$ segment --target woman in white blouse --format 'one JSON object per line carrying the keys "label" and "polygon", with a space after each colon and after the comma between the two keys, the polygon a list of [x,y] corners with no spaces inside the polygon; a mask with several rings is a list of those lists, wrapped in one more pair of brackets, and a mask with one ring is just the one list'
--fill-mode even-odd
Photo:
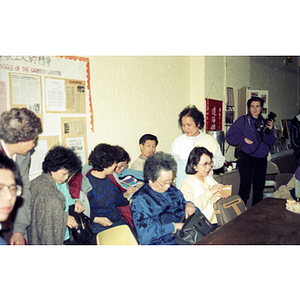
{"label": "woman in white blouse", "polygon": [[201,211],[207,218],[213,224],[217,223],[216,217],[213,213],[213,203],[217,201],[220,197],[219,193],[222,189],[223,185],[215,181],[213,177],[209,175],[209,173],[213,165],[212,158],[213,154],[203,147],[196,146],[190,153],[188,159],[186,167],[186,173],[188,174],[182,182],[181,181],[180,189],[182,192],[186,201],[190,201],[194,203]]}

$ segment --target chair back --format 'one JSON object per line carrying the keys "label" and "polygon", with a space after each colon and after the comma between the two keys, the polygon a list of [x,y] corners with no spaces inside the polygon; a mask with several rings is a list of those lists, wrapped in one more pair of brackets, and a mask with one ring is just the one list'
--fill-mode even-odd
{"label": "chair back", "polygon": [[[278,174],[280,174],[280,172],[279,168],[274,162],[268,161],[267,164],[266,178],[264,190],[264,194],[273,193],[275,190],[275,176]],[[271,196],[270,194],[269,196]]]}
{"label": "chair back", "polygon": [[127,225],[122,225],[114,227],[105,230],[97,234],[96,241],[97,241],[97,245],[138,245],[138,244],[135,238],[130,229]]}
{"label": "chair back", "polygon": [[279,167],[274,162],[268,161],[267,164],[267,170],[266,174],[269,175],[275,175],[280,173]]}

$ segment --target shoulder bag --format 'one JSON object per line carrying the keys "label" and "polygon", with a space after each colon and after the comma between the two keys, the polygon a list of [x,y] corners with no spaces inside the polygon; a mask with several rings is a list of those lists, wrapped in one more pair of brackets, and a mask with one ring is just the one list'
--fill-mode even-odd
{"label": "shoulder bag", "polygon": [[237,195],[233,195],[226,198],[222,198],[217,201],[214,204],[213,202],[214,214],[216,214],[217,222],[217,226],[221,226],[227,223],[242,213],[247,209],[245,205],[243,200]]}
{"label": "shoulder bag", "polygon": [[86,245],[95,244],[95,234],[93,234],[91,226],[90,218],[83,213],[84,212],[78,213],[77,214],[74,210],[75,206],[72,204],[69,208],[69,214],[73,216],[75,219],[79,227],[70,229],[70,233],[77,243],[81,245]]}
{"label": "shoulder bag", "polygon": [[214,231],[211,224],[202,212],[197,212],[189,216],[185,221],[185,218],[182,218],[181,222],[185,223],[184,224],[181,230],[177,230],[175,234],[176,243],[180,245],[187,245],[194,244],[201,239],[210,233]]}

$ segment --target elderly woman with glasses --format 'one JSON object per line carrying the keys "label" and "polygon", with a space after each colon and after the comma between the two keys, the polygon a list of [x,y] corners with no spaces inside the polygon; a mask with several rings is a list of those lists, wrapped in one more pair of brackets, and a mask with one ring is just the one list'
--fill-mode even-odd
{"label": "elderly woman with glasses", "polygon": [[[212,158],[213,154],[203,147],[194,147],[189,155],[187,163],[186,168],[187,177],[181,182],[180,188],[186,200],[194,203],[201,211],[207,218],[209,221],[212,216],[214,211],[213,207],[213,203],[217,201],[221,197],[217,195],[221,190],[223,185],[216,182],[213,177],[209,175],[211,169],[213,165]],[[211,221],[213,225],[217,222],[215,215]]]}
{"label": "elderly woman with glasses", "polygon": [[138,240],[140,244],[145,244],[149,245],[158,244],[162,245],[171,244],[176,244],[174,233],[182,228],[183,224],[180,220],[184,217],[186,218],[198,210],[192,202],[187,202],[184,198],[182,192],[172,185],[173,179],[176,173],[177,164],[172,155],[161,152],[157,152],[149,157],[146,161],[144,167],[144,178],[146,183],[133,195],[133,199],[131,205],[131,209],[133,220],[138,236]]}

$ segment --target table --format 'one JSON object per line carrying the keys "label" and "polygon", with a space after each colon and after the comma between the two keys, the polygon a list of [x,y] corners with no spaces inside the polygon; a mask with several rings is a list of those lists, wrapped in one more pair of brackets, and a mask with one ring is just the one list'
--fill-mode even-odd
{"label": "table", "polygon": [[232,220],[219,228],[196,243],[196,245],[264,245],[271,244],[275,245],[284,244],[292,244],[290,245],[300,244],[300,215],[286,210],[286,199],[270,198],[265,198],[260,202]]}

